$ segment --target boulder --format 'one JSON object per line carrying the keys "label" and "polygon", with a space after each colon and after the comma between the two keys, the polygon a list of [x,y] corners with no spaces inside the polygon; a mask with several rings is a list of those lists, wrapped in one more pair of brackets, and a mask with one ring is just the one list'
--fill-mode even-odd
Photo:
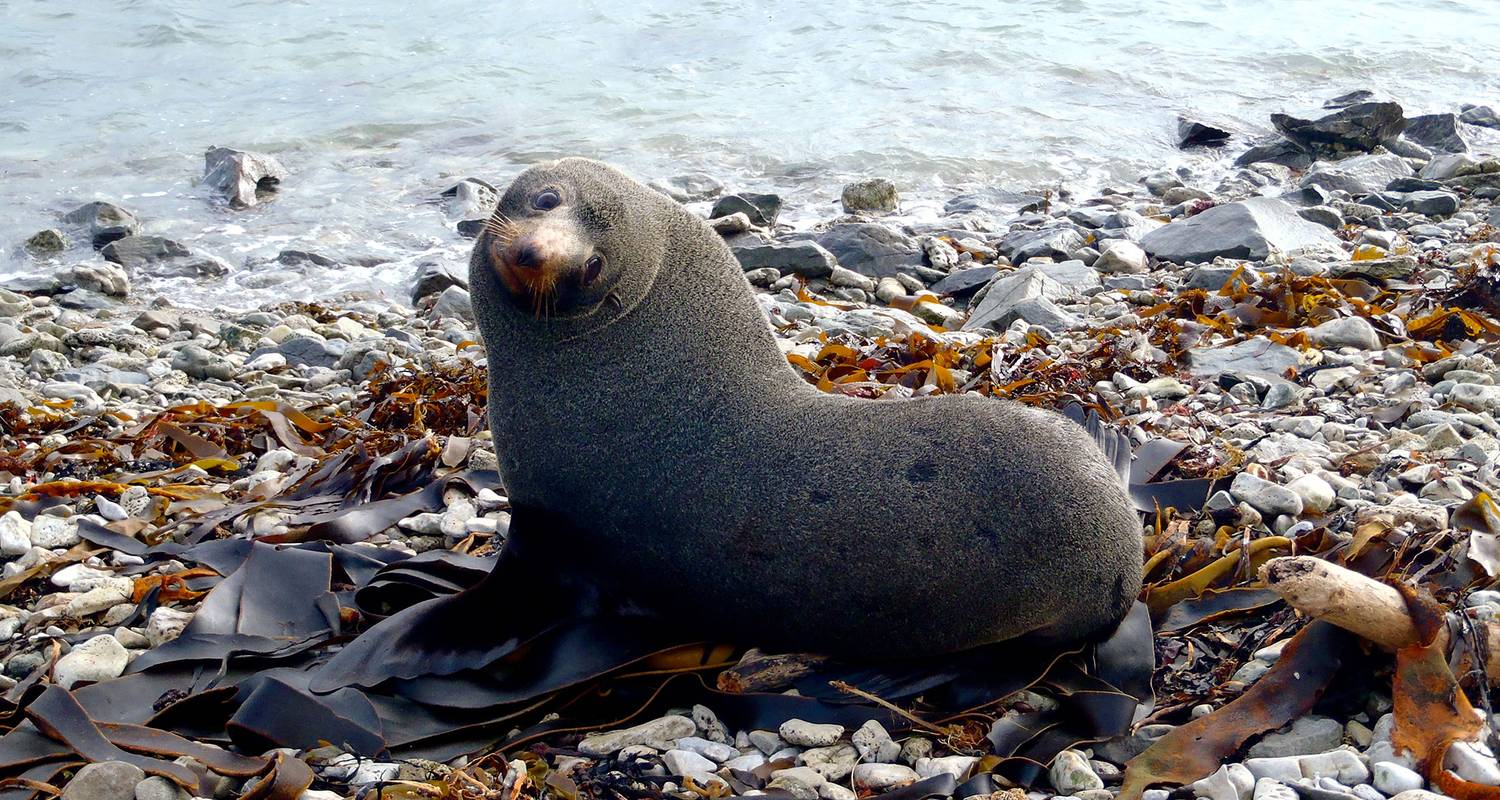
{"label": "boulder", "polygon": [[455,262],[439,261],[425,261],[419,264],[411,295],[411,301],[414,306],[423,298],[440,293],[453,285],[467,290],[467,265]]}
{"label": "boulder", "polygon": [[1271,122],[1281,134],[1304,149],[1323,155],[1339,155],[1351,152],[1370,152],[1377,146],[1401,133],[1406,121],[1402,107],[1395,102],[1355,102],[1326,115],[1276,113],[1271,115]]}
{"label": "boulder", "polygon": [[1002,217],[1039,210],[1047,204],[1048,200],[1045,196],[997,189],[988,189],[956,196],[945,203],[943,212],[948,215],[959,215],[976,213],[991,217]]}
{"label": "boulder", "polygon": [[1226,128],[1211,124],[1180,114],[1177,119],[1177,137],[1178,147],[1184,149],[1197,146],[1217,147],[1226,144],[1232,134]]}
{"label": "boulder", "polygon": [[717,197],[724,192],[724,185],[715,178],[704,173],[691,173],[658,180],[650,183],[650,187],[680,203],[703,201]]}
{"label": "boulder", "polygon": [[752,223],[760,227],[770,227],[774,225],[782,207],[782,198],[775,194],[743,192],[722,197],[715,202],[710,213],[711,219],[738,213],[745,213]]}
{"label": "boulder", "polygon": [[1500,129],[1500,116],[1492,107],[1485,106],[1464,105],[1459,119],[1467,124],[1496,129]]}
{"label": "boulder", "polygon": [[1046,274],[1038,265],[1030,265],[999,276],[992,282],[964,325],[962,330],[1004,329],[1017,319],[1023,319],[1031,324],[1042,325],[1053,330],[1063,330],[1077,324],[1077,319],[1055,305],[1054,300],[1072,294],[1067,286]]}
{"label": "boulder", "polygon": [[101,250],[101,254],[106,260],[119,264],[131,272],[142,271],[161,277],[198,277],[224,275],[229,271],[228,264],[215,256],[196,254],[177,241],[158,236],[137,236],[124,237],[109,243]]}
{"label": "boulder", "polygon": [[1402,157],[1387,153],[1356,156],[1329,163],[1319,163],[1301,182],[1302,187],[1317,186],[1329,191],[1343,191],[1356,195],[1380,191],[1395,180],[1413,175],[1414,171]]}
{"label": "boulder", "polygon": [[823,278],[829,276],[837,262],[835,256],[816,242],[807,240],[763,242],[748,237],[743,244],[737,242],[730,247],[732,252],[746,271],[770,267],[784,273],[788,272],[808,278]]}
{"label": "boulder", "polygon": [[1142,248],[1153,257],[1179,264],[1209,261],[1219,256],[1240,259],[1263,260],[1273,251],[1288,252],[1305,248],[1319,247],[1332,250],[1340,250],[1340,241],[1326,228],[1301,218],[1294,207],[1276,198],[1254,197],[1242,201],[1214,207],[1187,219],[1162,227],[1144,236],[1141,241]]}
{"label": "boulder", "polygon": [[259,199],[258,194],[276,190],[286,174],[285,168],[274,157],[264,154],[216,146],[205,153],[204,184],[214,190],[233,207],[242,208],[256,205]]}
{"label": "boulder", "polygon": [[908,271],[923,264],[924,253],[917,239],[886,225],[875,223],[848,223],[835,225],[815,237],[815,241],[835,256],[840,265],[865,275],[876,278],[893,276],[899,271]]}
{"label": "boulder", "polygon": [[934,293],[950,296],[964,296],[973,293],[986,284],[1000,271],[996,267],[988,266],[976,266],[965,269],[956,270],[934,283],[929,287]]}
{"label": "boulder", "polygon": [[1236,158],[1233,165],[1243,167],[1258,163],[1267,163],[1280,165],[1296,170],[1306,170],[1314,161],[1314,156],[1306,149],[1291,141],[1278,139],[1257,144]]}
{"label": "boulder", "polygon": [[1071,258],[1073,253],[1085,245],[1085,240],[1082,234],[1070,227],[1054,227],[1035,230],[1016,230],[1006,235],[999,244],[999,251],[1014,263],[1022,263],[1034,257],[1047,257],[1061,260]]}
{"label": "boulder", "polygon": [[896,211],[899,203],[899,195],[893,183],[885,178],[874,178],[847,184],[842,188],[841,201],[844,211],[851,214],[864,213],[887,213]]}
{"label": "boulder", "polygon": [[446,201],[448,219],[456,221],[481,220],[488,218],[493,212],[498,202],[499,192],[494,186],[486,181],[470,177],[457,183],[442,192],[440,196]]}
{"label": "boulder", "polygon": [[1469,143],[1459,116],[1451,113],[1441,113],[1416,116],[1408,119],[1406,127],[1403,132],[1404,137],[1438,153],[1465,153],[1469,151]]}
{"label": "boulder", "polygon": [[64,216],[64,222],[84,227],[89,235],[93,248],[98,249],[115,240],[134,235],[140,231],[140,223],[132,213],[117,205],[103,201],[95,201],[83,205]]}

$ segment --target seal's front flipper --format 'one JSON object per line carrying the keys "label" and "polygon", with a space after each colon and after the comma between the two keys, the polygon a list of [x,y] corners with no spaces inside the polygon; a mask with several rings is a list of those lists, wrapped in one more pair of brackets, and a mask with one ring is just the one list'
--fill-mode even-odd
{"label": "seal's front flipper", "polygon": [[1088,432],[1120,477],[1122,484],[1129,485],[1132,459],[1132,447],[1128,436],[1123,432],[1107,424],[1094,409],[1086,407],[1075,400],[1071,400],[1059,410],[1062,414],[1081,426]]}
{"label": "seal's front flipper", "polygon": [[482,669],[514,652],[520,645],[559,623],[590,612],[579,604],[588,601],[587,592],[564,588],[555,564],[522,550],[518,543],[524,539],[514,528],[492,571],[475,586],[457,593],[417,603],[374,625],[319,667],[309,684],[313,692],[325,693],[352,686],[371,688],[392,679],[408,679],[432,675],[450,675],[467,669]]}

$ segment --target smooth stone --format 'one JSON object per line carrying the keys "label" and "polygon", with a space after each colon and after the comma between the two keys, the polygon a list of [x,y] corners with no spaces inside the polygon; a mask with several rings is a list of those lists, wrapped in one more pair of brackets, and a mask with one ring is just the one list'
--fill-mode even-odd
{"label": "smooth stone", "polygon": [[32,523],[24,518],[19,512],[12,510],[0,517],[0,554],[7,556],[22,556],[29,552],[32,546],[31,536],[32,530]]}
{"label": "smooth stone", "polygon": [[1490,786],[1500,786],[1500,767],[1494,757],[1482,754],[1471,742],[1457,742],[1450,746],[1444,760],[1444,766],[1465,780]]}
{"label": "smooth stone", "polygon": [[978,757],[962,755],[951,755],[944,757],[919,759],[915,766],[915,772],[923,779],[943,774],[952,775],[956,781],[962,783],[968,774],[979,761]]}
{"label": "smooth stone", "polygon": [[807,767],[792,767],[772,772],[766,788],[770,790],[783,790],[797,800],[817,800],[819,787],[827,783],[826,779],[816,771]]}
{"label": "smooth stone", "polygon": [[1298,794],[1289,786],[1280,780],[1268,777],[1262,777],[1257,780],[1252,795],[1253,800],[1297,800]]}
{"label": "smooth stone", "polygon": [[1050,780],[1055,790],[1060,794],[1072,794],[1078,791],[1104,788],[1103,781],[1094,771],[1088,760],[1081,752],[1074,750],[1064,750],[1055,757],[1048,771]]}
{"label": "smooth stone", "polygon": [[727,744],[714,742],[700,737],[691,736],[679,738],[675,744],[676,749],[688,751],[700,755],[717,763],[722,763],[738,756],[740,751]]}
{"label": "smooth stone", "polygon": [[63,789],[62,800],[135,800],[135,788],[146,776],[142,769],[132,764],[118,761],[106,761],[83,765]]}
{"label": "smooth stone", "polygon": [[1409,768],[1401,764],[1387,761],[1373,763],[1373,785],[1386,795],[1393,796],[1411,790],[1418,790],[1424,788],[1425,782],[1421,775]]}
{"label": "smooth stone", "polygon": [[816,242],[803,240],[765,242],[753,241],[732,245],[731,250],[745,271],[763,268],[773,268],[781,272],[788,272],[808,278],[824,278],[830,275],[838,260],[834,255]]}
{"label": "smooth stone", "polygon": [[151,776],[137,783],[134,789],[134,800],[187,800],[191,795],[166,778],[158,776]]}
{"label": "smooth stone", "polygon": [[1343,191],[1353,195],[1358,195],[1381,191],[1394,180],[1414,175],[1414,171],[1402,157],[1393,154],[1385,153],[1355,156],[1334,162],[1322,162],[1316,165],[1301,182],[1301,186],[1317,186],[1329,191]]}
{"label": "smooth stone", "polygon": [[1287,732],[1275,732],[1268,734],[1246,751],[1249,758],[1260,758],[1284,756],[1299,756],[1327,752],[1338,746],[1343,736],[1343,725],[1337,721],[1324,717],[1311,715],[1296,719]]}
{"label": "smooth stone", "polygon": [[1313,473],[1307,473],[1288,483],[1286,487],[1297,494],[1302,500],[1304,510],[1316,513],[1324,513],[1331,508],[1336,498],[1335,490],[1327,481]]}
{"label": "smooth stone", "polygon": [[1356,316],[1330,320],[1307,330],[1306,334],[1309,341],[1323,348],[1334,349],[1341,347],[1351,347],[1363,350],[1381,350],[1381,341],[1378,333],[1367,319]]}
{"label": "smooth stone", "polygon": [[761,730],[751,730],[747,737],[753,746],[768,756],[783,749],[787,745],[776,732]]}
{"label": "smooth stone", "polygon": [[664,763],[671,774],[681,776],[701,772],[711,772],[717,769],[718,765],[713,761],[695,752],[679,749],[673,749],[664,753],[662,757]]}
{"label": "smooth stone", "polygon": [[857,788],[877,791],[893,789],[912,784],[920,778],[911,767],[893,764],[859,764],[852,769],[853,781]]}
{"label": "smooth stone", "polygon": [[1303,776],[1309,778],[1331,778],[1346,786],[1350,786],[1367,781],[1371,775],[1369,770],[1356,752],[1346,749],[1335,749],[1323,753],[1300,757],[1299,763]]}
{"label": "smooth stone", "polygon": [[1122,273],[1131,274],[1146,273],[1149,269],[1148,258],[1146,253],[1137,243],[1124,239],[1107,242],[1101,250],[1099,258],[1093,263],[1092,267],[1102,273],[1118,274]]}
{"label": "smooth stone", "polygon": [[779,195],[773,194],[742,192],[721,197],[715,202],[710,213],[710,218],[724,217],[736,213],[744,213],[758,227],[773,227],[782,208],[782,199]]}
{"label": "smooth stone", "polygon": [[578,743],[578,750],[586,755],[597,757],[608,756],[630,745],[643,744],[663,750],[670,748],[675,740],[692,735],[697,729],[690,718],[677,715],[670,715],[632,727],[589,736]]}
{"label": "smooth stone", "polygon": [[1036,229],[1034,230],[1016,230],[1006,235],[999,244],[999,250],[1014,263],[1022,263],[1034,258],[1043,257],[1061,261],[1072,258],[1075,252],[1085,246],[1086,242],[1082,234],[1070,227]]}
{"label": "smooth stone", "polygon": [[1225,372],[1237,375],[1260,373],[1280,377],[1281,373],[1300,362],[1299,352],[1288,346],[1271,342],[1268,338],[1256,336],[1227,346],[1217,347],[1195,347],[1188,350],[1192,374],[1202,377],[1213,377]]}
{"label": "smooth stone", "polygon": [[58,660],[54,668],[54,682],[65,688],[72,688],[80,682],[99,682],[119,677],[129,662],[129,654],[125,647],[111,634],[101,634],[77,645]]}
{"label": "smooth stone", "polygon": [[794,719],[783,722],[778,731],[781,739],[789,744],[801,747],[825,747],[838,742],[844,731],[843,726],[835,724],[817,724],[798,719]]}
{"label": "smooth stone", "polygon": [[1213,800],[1246,800],[1253,792],[1256,780],[1255,776],[1242,764],[1230,764],[1222,766],[1213,774],[1191,784],[1191,788],[1196,796]]}
{"label": "smooth stone", "polygon": [[1219,257],[1258,260],[1267,259],[1273,250],[1285,253],[1307,248],[1317,248],[1341,253],[1340,241],[1326,228],[1301,218],[1294,207],[1281,200],[1267,197],[1253,197],[1242,201],[1213,207],[1185,220],[1170,224],[1146,234],[1141,240],[1141,247],[1153,257],[1175,263],[1204,262]]}
{"label": "smooth stone", "polygon": [[1300,756],[1281,756],[1277,757],[1265,757],[1249,758],[1243,763],[1255,778],[1262,780],[1269,779],[1289,783],[1297,782],[1302,776],[1300,761]]}

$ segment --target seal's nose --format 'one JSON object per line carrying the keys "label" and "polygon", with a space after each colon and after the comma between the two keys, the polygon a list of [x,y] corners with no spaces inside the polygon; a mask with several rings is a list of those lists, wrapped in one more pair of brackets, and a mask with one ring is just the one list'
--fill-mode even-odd
{"label": "seal's nose", "polygon": [[514,263],[519,267],[529,269],[536,269],[541,267],[545,260],[541,250],[534,242],[526,241],[519,244],[514,255]]}

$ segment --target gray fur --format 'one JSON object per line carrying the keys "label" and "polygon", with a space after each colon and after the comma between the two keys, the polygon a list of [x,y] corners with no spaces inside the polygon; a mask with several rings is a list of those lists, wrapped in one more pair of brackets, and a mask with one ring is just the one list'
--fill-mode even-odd
{"label": "gray fur", "polygon": [[527,198],[543,187],[563,187],[564,206],[545,213],[570,214],[609,258],[607,281],[622,302],[543,321],[508,300],[481,239],[471,260],[471,287],[490,368],[490,416],[504,482],[514,504],[559,513],[577,528],[567,548],[602,586],[618,589],[705,637],[729,638],[771,649],[882,656],[940,653],[1027,635],[1049,640],[1079,640],[1114,624],[1127,611],[1140,588],[1141,527],[1116,474],[1083,429],[1058,415],[970,394],[878,402],[824,394],[806,383],[785,360],[735,258],[715,232],[672,201],[598,161],[567,159],[528,169],[509,188],[498,209],[516,220],[536,215]]}

